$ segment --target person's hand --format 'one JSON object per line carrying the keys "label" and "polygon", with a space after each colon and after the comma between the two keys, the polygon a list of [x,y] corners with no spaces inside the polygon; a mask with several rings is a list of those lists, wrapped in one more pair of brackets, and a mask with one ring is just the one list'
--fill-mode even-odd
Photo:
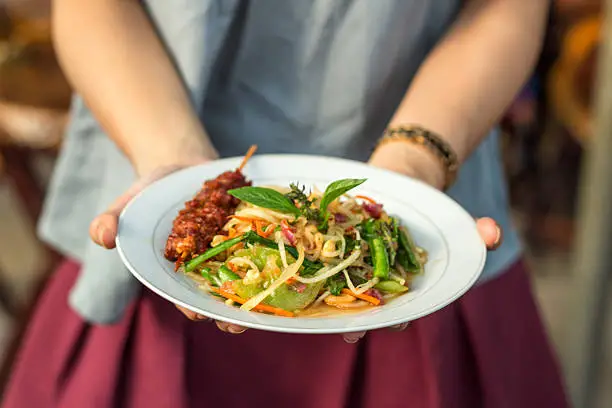
{"label": "person's hand", "polygon": [[[115,248],[115,240],[117,233],[119,215],[131,199],[151,183],[181,169],[192,166],[205,163],[212,159],[202,157],[191,160],[179,162],[156,167],[152,170],[143,172],[146,173],[136,182],[122,195],[104,212],[98,215],[90,224],[89,233],[92,240],[97,244],[107,249],[111,249]],[[177,308],[188,318],[194,321],[201,321],[208,320],[206,317],[176,305]],[[228,330],[228,326],[222,323],[218,323],[224,331]],[[239,332],[245,330],[241,328],[231,327],[231,330]]]}
{"label": "person's hand", "polygon": [[[384,144],[376,150],[369,160],[369,165],[390,170],[421,180],[439,189],[444,185],[444,171],[437,159],[421,148],[402,142]],[[485,217],[476,220],[476,225],[479,232],[488,249],[493,250],[497,249],[502,241],[502,230],[493,219]],[[367,332],[354,332],[343,334],[344,340],[349,343],[357,343]],[[408,327],[408,323],[389,328],[394,331],[401,331]]]}

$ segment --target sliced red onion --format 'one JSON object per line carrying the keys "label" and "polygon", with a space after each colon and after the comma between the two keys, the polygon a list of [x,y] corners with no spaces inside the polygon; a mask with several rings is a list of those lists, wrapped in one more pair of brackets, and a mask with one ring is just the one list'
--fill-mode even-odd
{"label": "sliced red onion", "polygon": [[296,282],[291,285],[294,290],[298,293],[303,293],[307,287],[306,284],[300,282]]}
{"label": "sliced red onion", "polygon": [[286,222],[282,222],[281,225],[281,231],[286,240],[290,243],[289,244],[293,246],[296,245],[296,240],[295,235],[293,231]]}
{"label": "sliced red onion", "polygon": [[376,204],[368,202],[364,202],[362,205],[363,209],[373,218],[377,219],[381,217],[382,215],[383,204]]}
{"label": "sliced red onion", "polygon": [[340,213],[336,213],[335,212],[334,217],[336,223],[343,223],[347,221],[348,219],[348,217],[344,214]]}
{"label": "sliced red onion", "polygon": [[384,303],[384,299],[383,296],[380,291],[377,290],[372,288],[365,292],[365,294],[366,294],[373,297],[377,299],[382,303],[380,304]]}

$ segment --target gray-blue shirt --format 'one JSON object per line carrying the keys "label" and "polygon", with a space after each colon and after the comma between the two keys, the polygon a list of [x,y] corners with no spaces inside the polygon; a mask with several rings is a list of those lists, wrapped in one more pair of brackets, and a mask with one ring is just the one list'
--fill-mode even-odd
{"label": "gray-blue shirt", "polygon": [[[365,161],[406,91],[416,71],[426,56],[449,28],[460,7],[460,0],[216,0],[149,0],[144,3],[186,83],[194,104],[221,156],[241,155],[252,143],[258,144],[260,153],[299,153],[338,156]],[[123,266],[116,252],[98,248],[88,238],[88,224],[134,181],[134,173],[127,159],[104,133],[80,98],[74,98],[71,121],[51,185],[40,227],[41,237],[67,255],[81,262],[84,268],[70,296],[71,306],[86,319],[98,323],[115,323],[141,286]],[[498,135],[493,131],[462,167],[457,182],[449,193],[473,215],[494,217],[505,230],[505,241],[501,248],[490,254],[481,281],[496,276],[520,256],[520,244],[509,218],[505,183],[501,167]]]}

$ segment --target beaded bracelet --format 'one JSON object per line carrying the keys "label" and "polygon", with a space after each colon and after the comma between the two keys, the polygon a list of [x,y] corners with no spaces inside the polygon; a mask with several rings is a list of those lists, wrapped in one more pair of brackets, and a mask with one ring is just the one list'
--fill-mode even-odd
{"label": "beaded bracelet", "polygon": [[386,129],[383,135],[376,145],[377,148],[390,142],[405,142],[423,146],[433,153],[443,164],[445,171],[445,181],[444,190],[448,189],[456,180],[459,165],[456,153],[452,149],[447,142],[443,140],[440,136],[419,126],[400,126]]}

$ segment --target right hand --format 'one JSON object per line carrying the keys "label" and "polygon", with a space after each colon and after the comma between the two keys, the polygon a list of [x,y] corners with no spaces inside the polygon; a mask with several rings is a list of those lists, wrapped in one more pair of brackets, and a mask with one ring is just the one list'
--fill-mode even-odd
{"label": "right hand", "polygon": [[[204,163],[211,161],[211,159],[203,158],[192,160],[192,161],[163,166],[148,172],[137,181],[104,212],[98,215],[90,224],[89,233],[92,240],[97,244],[107,249],[111,249],[115,248],[115,239],[117,234],[118,228],[119,215],[131,199],[151,183],[181,169]],[[224,322],[215,322],[221,330],[229,333],[236,334],[244,332],[246,329],[242,327]],[[175,305],[188,319],[195,321],[202,321],[211,320],[206,317],[177,305]]]}

